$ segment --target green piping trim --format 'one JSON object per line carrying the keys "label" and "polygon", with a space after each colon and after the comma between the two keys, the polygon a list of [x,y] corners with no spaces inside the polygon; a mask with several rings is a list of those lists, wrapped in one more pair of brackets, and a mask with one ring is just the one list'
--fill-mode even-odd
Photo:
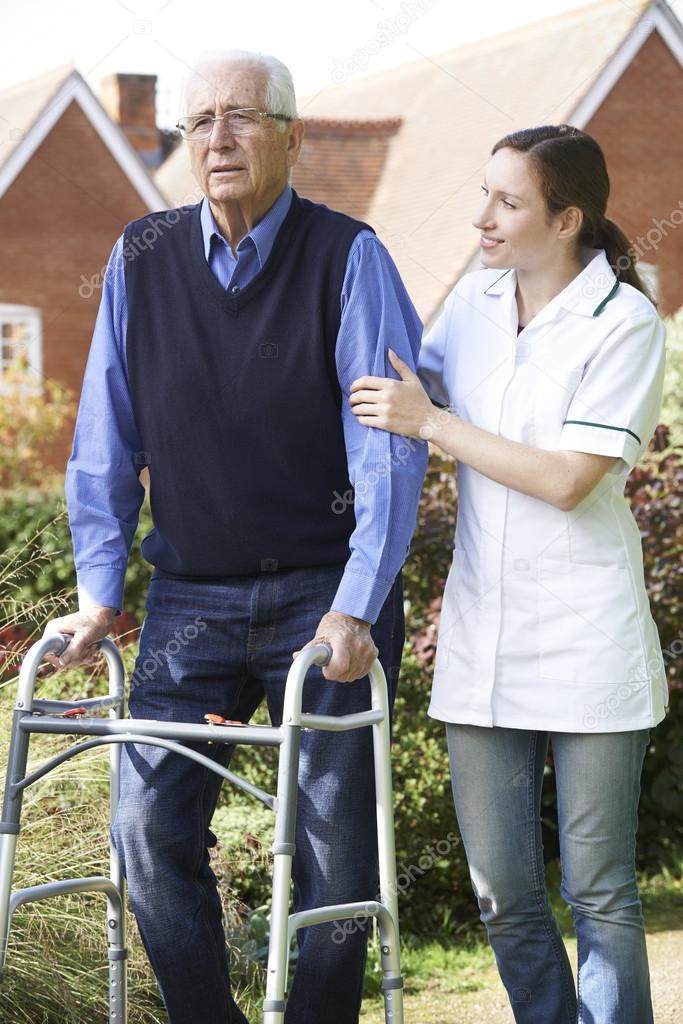
{"label": "green piping trim", "polygon": [[595,317],[599,315],[602,311],[608,302],[613,298],[617,291],[620,283],[618,279],[609,293],[600,303],[593,312],[592,316]]}
{"label": "green piping trim", "polygon": [[491,285],[490,285],[485,289],[484,294],[488,294],[489,289],[499,282],[503,277],[504,277],[511,272],[511,267],[498,277]]}
{"label": "green piping trim", "polygon": [[614,427],[614,426],[590,422],[589,421],[569,420],[565,420],[563,425],[570,424],[579,425],[583,425],[605,429],[609,429],[624,432],[632,436],[641,445],[641,440],[634,432],[627,428]]}

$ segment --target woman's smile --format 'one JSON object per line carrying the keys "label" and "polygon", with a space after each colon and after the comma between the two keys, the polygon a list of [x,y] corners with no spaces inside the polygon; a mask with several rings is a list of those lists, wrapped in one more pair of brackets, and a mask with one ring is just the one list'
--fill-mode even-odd
{"label": "woman's smile", "polygon": [[482,234],[480,237],[480,245],[483,249],[490,250],[501,244],[504,240],[495,238]]}

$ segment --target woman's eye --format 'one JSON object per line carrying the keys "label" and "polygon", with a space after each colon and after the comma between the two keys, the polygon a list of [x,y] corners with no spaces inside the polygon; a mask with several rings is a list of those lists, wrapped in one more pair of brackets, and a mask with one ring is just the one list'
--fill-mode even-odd
{"label": "woman's eye", "polygon": [[505,200],[503,200],[503,204],[506,208],[513,209],[515,208],[515,206],[509,202]]}
{"label": "woman's eye", "polygon": [[488,195],[488,189],[484,186],[482,185],[481,187],[483,192],[487,195]]}

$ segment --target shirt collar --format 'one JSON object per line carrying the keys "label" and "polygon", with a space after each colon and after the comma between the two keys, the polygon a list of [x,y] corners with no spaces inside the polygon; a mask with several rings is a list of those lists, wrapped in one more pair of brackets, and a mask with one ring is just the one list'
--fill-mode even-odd
{"label": "shirt collar", "polygon": [[[256,249],[261,269],[268,259],[278,232],[289,210],[292,198],[292,190],[288,183],[283,191],[259,222],[252,229],[238,244],[238,250],[246,245],[249,238]],[[211,244],[214,237],[229,249],[229,245],[217,226],[210,207],[209,200],[205,197],[202,201],[200,219],[206,260],[209,261]]]}
{"label": "shirt collar", "polygon": [[[562,308],[570,312],[590,317],[598,315],[607,303],[616,293],[618,282],[604,250],[594,250],[592,259],[579,275],[570,282],[546,307]],[[484,289],[484,294],[491,296],[515,294],[518,276],[513,268],[499,273],[492,283]]]}

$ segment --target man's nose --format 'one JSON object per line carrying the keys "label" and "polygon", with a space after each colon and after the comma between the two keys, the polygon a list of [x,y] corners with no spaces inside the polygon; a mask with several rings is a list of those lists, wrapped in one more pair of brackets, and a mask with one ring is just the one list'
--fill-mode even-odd
{"label": "man's nose", "polygon": [[215,149],[234,148],[235,144],[235,138],[227,129],[223,118],[219,118],[214,120],[209,142],[210,148]]}

